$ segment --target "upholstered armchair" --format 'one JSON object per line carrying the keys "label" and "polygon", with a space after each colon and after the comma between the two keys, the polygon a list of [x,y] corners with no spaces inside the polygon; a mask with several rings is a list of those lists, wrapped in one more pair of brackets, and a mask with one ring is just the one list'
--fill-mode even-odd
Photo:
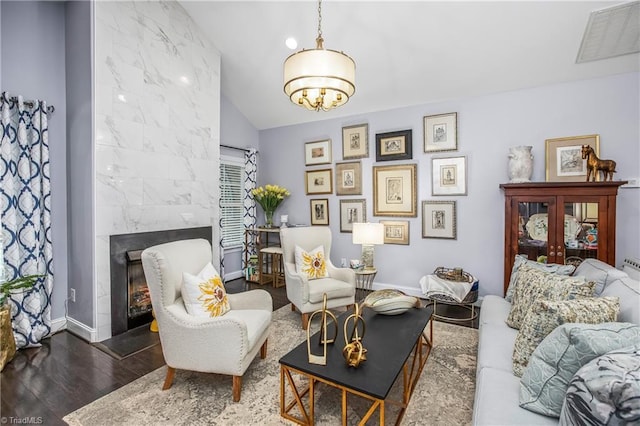
{"label": "upholstered armchair", "polygon": [[172,242],[151,247],[143,251],[141,257],[155,315],[158,322],[159,334],[163,352],[168,368],[163,390],[171,387],[176,369],[189,370],[208,373],[215,373],[233,376],[233,402],[240,401],[242,376],[259,351],[262,359],[266,357],[267,341],[273,308],[271,295],[262,289],[227,295],[231,310],[219,317],[204,317],[189,315],[181,298],[181,284],[184,271],[196,276],[212,258],[211,245],[204,238]]}
{"label": "upholstered armchair", "polygon": [[[354,271],[348,268],[337,268],[331,263],[330,254],[332,235],[329,227],[313,226],[309,227],[281,228],[280,233],[281,246],[283,251],[283,258],[287,298],[292,304],[292,310],[296,309],[302,313],[302,329],[307,329],[310,314],[317,310],[322,308],[323,300],[323,294],[327,293],[327,308],[336,308],[354,304],[355,298],[356,281]],[[295,255],[295,249],[296,245],[307,251],[311,251],[319,246],[323,246],[328,277],[309,280],[306,275],[296,272]]]}

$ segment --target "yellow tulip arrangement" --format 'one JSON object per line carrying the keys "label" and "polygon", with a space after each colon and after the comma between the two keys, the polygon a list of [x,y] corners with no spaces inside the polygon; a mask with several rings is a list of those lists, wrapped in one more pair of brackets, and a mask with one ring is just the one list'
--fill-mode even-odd
{"label": "yellow tulip arrangement", "polygon": [[285,197],[289,197],[290,193],[286,188],[276,185],[270,185],[268,184],[263,187],[259,187],[252,190],[251,192],[256,202],[261,206],[265,213],[266,226],[270,228],[273,224],[273,215],[278,206],[281,204]]}

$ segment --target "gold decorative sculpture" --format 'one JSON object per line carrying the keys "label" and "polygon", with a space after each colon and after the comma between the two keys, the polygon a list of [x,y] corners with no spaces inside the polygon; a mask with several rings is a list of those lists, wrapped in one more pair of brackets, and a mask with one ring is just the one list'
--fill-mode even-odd
{"label": "gold decorative sculpture", "polygon": [[586,181],[595,181],[599,171],[602,172],[603,181],[607,180],[612,181],[613,179],[613,175],[616,171],[616,162],[612,160],[600,160],[596,155],[592,147],[588,145],[582,145],[582,159],[587,159],[587,174]]}
{"label": "gold decorative sculpture", "polygon": [[[343,349],[343,356],[344,356],[348,366],[354,367],[358,367],[360,363],[366,361],[366,354],[367,350],[363,347],[362,342],[365,332],[365,323],[363,318],[360,314],[360,309],[358,304],[356,302],[353,314],[346,318],[344,325],[344,332],[345,346]],[[353,320],[353,329],[349,335],[348,330],[348,324],[350,320]],[[362,335],[359,334],[358,325],[362,323]]]}
{"label": "gold decorative sculpture", "polygon": [[[334,343],[338,332],[337,320],[333,313],[327,310],[327,296],[325,292],[323,295],[323,302],[322,309],[314,312],[310,317],[308,321],[310,325],[313,318],[317,313],[321,315],[320,342],[319,340],[320,345],[323,345],[323,351],[322,355],[316,355],[311,353],[311,332],[310,334],[311,326],[307,327],[307,344],[309,364],[326,365],[327,361],[327,344]],[[334,329],[334,334],[332,338],[328,339],[327,336],[327,314],[333,319]]]}

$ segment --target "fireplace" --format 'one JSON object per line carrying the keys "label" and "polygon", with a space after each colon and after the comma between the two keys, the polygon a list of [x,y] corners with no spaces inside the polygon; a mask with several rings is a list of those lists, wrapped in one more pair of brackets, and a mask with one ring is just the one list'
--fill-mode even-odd
{"label": "fireplace", "polygon": [[212,242],[212,227],[200,227],[198,228],[190,228],[127,234],[115,235],[110,235],[111,279],[111,327],[112,337],[137,327],[151,322],[152,318],[150,298],[140,257],[143,250],[154,245],[185,239],[202,238]]}

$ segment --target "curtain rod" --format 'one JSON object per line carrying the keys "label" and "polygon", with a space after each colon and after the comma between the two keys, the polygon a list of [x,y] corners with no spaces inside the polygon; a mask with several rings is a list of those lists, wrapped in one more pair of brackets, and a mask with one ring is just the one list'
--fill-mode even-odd
{"label": "curtain rod", "polygon": [[[36,102],[37,101],[29,100],[23,100],[23,103],[29,107],[29,108],[33,108]],[[48,107],[47,105],[47,112],[52,113],[55,111],[55,107],[53,105],[49,105]],[[10,101],[14,102],[18,102],[18,97],[12,96],[11,98],[10,96]]]}
{"label": "curtain rod", "polygon": [[[246,152],[250,151],[250,149],[242,148],[220,144],[220,147],[230,149],[238,150]],[[256,149],[256,153],[258,152]]]}

